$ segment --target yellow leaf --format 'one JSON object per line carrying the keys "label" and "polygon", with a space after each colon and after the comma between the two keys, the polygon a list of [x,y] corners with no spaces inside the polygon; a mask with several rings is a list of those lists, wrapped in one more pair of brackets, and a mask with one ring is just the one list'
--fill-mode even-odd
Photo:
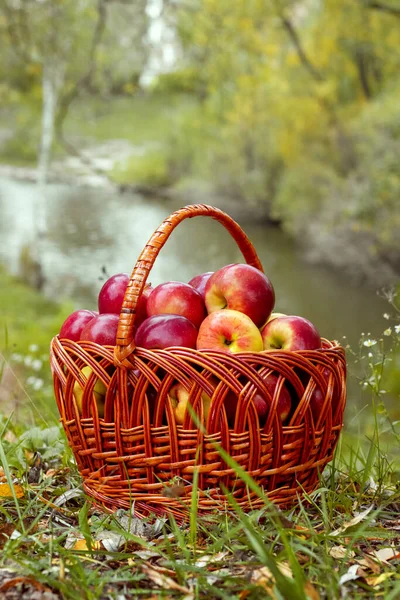
{"label": "yellow leaf", "polygon": [[[77,539],[74,544],[72,548],[73,550],[82,551],[89,551],[87,544],[85,539]],[[98,541],[93,541],[92,545],[92,549],[97,550],[101,549],[101,543]]]}
{"label": "yellow leaf", "polygon": [[396,574],[393,572],[385,572],[377,576],[366,577],[365,580],[367,584],[373,587],[375,587],[379,585],[387,579],[391,577]]}
{"label": "yellow leaf", "polygon": [[13,489],[7,484],[6,483],[2,483],[1,485],[0,483],[0,499],[3,498],[13,498],[15,495],[17,498],[21,498],[24,496],[24,492],[21,486],[19,485],[13,485]]}

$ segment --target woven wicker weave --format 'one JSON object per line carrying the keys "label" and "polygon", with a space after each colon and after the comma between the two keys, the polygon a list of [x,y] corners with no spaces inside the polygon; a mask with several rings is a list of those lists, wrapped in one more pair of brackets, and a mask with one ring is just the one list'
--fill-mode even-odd
{"label": "woven wicker weave", "polygon": [[[331,459],[342,427],[346,396],[345,386],[346,370],[344,349],[336,343],[323,339],[323,348],[310,351],[268,351],[233,354],[176,347],[165,350],[149,350],[135,347],[133,336],[135,308],[155,259],[175,227],[184,219],[199,216],[207,216],[217,220],[228,230],[238,245],[246,262],[262,270],[262,266],[252,245],[238,224],[220,210],[206,205],[191,205],[175,212],[157,229],[142,252],[132,273],[121,312],[116,347],[100,346],[91,342],[76,342],[55,336],[51,344],[51,363],[56,398],[62,422],[82,476],[85,491],[98,504],[109,510],[134,506],[136,515],[173,513],[177,518],[185,518],[190,503],[194,472],[198,473],[198,508],[200,513],[223,507],[227,503],[222,488],[228,488],[244,510],[260,506],[262,502],[223,460],[218,450],[218,444],[262,487],[270,499],[282,506],[289,505],[304,491],[310,492],[318,485],[319,474]],[[177,380],[186,387],[197,419],[187,413],[182,427],[176,423],[168,393]],[[294,401],[288,422],[282,424],[275,411],[280,389],[284,384],[289,388]],[[270,405],[267,421],[261,429],[252,398],[256,392],[261,393]],[[238,402],[235,423],[229,426],[223,403],[227,393],[237,394]],[[98,377],[107,387],[104,416],[99,415],[93,391]],[[317,386],[322,390],[325,400],[317,422],[313,418],[309,400]],[[194,421],[203,422],[202,391],[213,398],[205,427],[198,427]],[[271,396],[263,381],[272,372],[279,378],[275,393]],[[78,410],[73,391],[76,381],[83,387],[82,415]],[[86,378],[81,371],[87,364],[94,372]]]}

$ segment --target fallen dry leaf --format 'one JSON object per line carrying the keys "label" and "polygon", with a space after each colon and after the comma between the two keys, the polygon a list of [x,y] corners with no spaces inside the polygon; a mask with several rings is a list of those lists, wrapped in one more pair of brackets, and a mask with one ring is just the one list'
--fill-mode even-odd
{"label": "fallen dry leaf", "polygon": [[371,554],[370,552],[370,556],[377,559],[381,562],[385,562],[386,563],[391,560],[400,558],[400,549],[395,546],[391,546],[389,547],[385,547],[375,551]]}
{"label": "fallen dry leaf", "polygon": [[15,525],[13,524],[7,524],[7,523],[0,526],[0,549],[2,549],[7,540],[8,540],[14,531],[15,529]]}
{"label": "fallen dry leaf", "polygon": [[359,578],[364,578],[364,580],[367,576],[367,574],[358,564],[354,564],[349,567],[349,568],[347,572],[343,575],[342,576],[339,581],[339,585],[343,585],[348,582],[351,581],[355,580]]}
{"label": "fallen dry leaf", "polygon": [[213,555],[206,555],[206,554],[202,556],[196,561],[195,566],[199,568],[203,568],[207,565],[220,562],[230,553],[228,552],[220,552]]}
{"label": "fallen dry leaf", "polygon": [[355,556],[355,555],[354,551],[349,551],[345,546],[339,545],[338,546],[334,546],[329,550],[328,554],[334,558],[337,559],[341,559],[345,557],[351,558]]}
{"label": "fallen dry leaf", "polygon": [[274,591],[275,582],[271,572],[268,568],[264,566],[254,570],[251,575],[251,583],[252,583],[265,589],[268,594],[273,600],[278,599]]}
{"label": "fallen dry leaf", "polygon": [[1,593],[5,592],[9,589],[16,586],[21,584],[30,585],[39,590],[43,592],[51,592],[51,589],[35,579],[30,576],[18,576],[7,580],[2,584],[0,586],[0,591]]}
{"label": "fallen dry leaf", "polygon": [[[65,548],[69,550],[88,552],[89,550],[87,543],[84,537],[80,533],[73,531],[68,534],[65,544]],[[97,550],[101,549],[101,545],[100,541],[93,540],[92,545],[92,550]]]}
{"label": "fallen dry leaf", "polygon": [[163,589],[167,589],[179,591],[191,597],[193,597],[190,589],[184,587],[179,585],[175,580],[168,576],[163,573],[159,570],[149,566],[150,565],[142,565],[141,567],[142,571],[154,584]]}
{"label": "fallen dry leaf", "polygon": [[368,554],[364,554],[364,557],[356,561],[360,566],[365,567],[371,570],[373,573],[378,574],[381,572],[381,568],[377,561],[373,560]]}
{"label": "fallen dry leaf", "polygon": [[396,574],[393,572],[386,572],[377,576],[373,576],[367,577],[365,579],[366,583],[372,587],[376,587],[382,583],[387,579],[391,577]]}
{"label": "fallen dry leaf", "polygon": [[17,498],[21,498],[24,496],[24,492],[22,487],[21,486],[17,484],[13,484],[12,489],[9,484],[5,483],[1,483],[0,486],[0,499],[5,498],[14,498],[14,494]]}
{"label": "fallen dry leaf", "polygon": [[307,581],[304,586],[304,590],[306,593],[307,598],[310,600],[320,600],[320,595],[318,591],[313,585],[311,582]]}
{"label": "fallen dry leaf", "polygon": [[331,536],[338,536],[349,528],[354,526],[366,519],[366,518],[373,508],[372,504],[371,506],[366,509],[366,510],[362,512],[357,514],[354,518],[347,522],[346,522],[337,529],[330,533]]}

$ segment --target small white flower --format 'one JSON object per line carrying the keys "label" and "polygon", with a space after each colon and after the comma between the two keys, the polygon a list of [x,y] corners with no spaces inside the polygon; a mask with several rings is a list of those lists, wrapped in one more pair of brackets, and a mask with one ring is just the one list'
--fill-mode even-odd
{"label": "small white flower", "polygon": [[35,378],[35,380],[32,386],[34,390],[38,391],[39,390],[43,387],[44,383],[44,381],[43,380],[39,378]]}
{"label": "small white flower", "polygon": [[390,319],[390,315],[388,313],[384,313],[383,316],[384,319],[388,320]]}
{"label": "small white flower", "polygon": [[391,327],[388,328],[382,333],[386,336],[390,336],[392,334],[392,330]]}
{"label": "small white flower", "polygon": [[29,347],[29,351],[32,352],[36,352],[39,348],[40,347],[36,344],[31,344]]}
{"label": "small white flower", "polygon": [[373,353],[371,352],[369,352],[368,355],[369,358],[372,358],[373,357]]}
{"label": "small white flower", "polygon": [[13,353],[11,356],[11,360],[15,362],[19,363],[23,362],[23,356],[21,354],[17,353]]}
{"label": "small white flower", "polygon": [[36,377],[34,376],[29,376],[26,381],[27,385],[29,385],[33,386],[36,379]]}
{"label": "small white flower", "polygon": [[363,345],[367,347],[371,347],[375,345],[376,345],[377,341],[373,339],[368,339],[363,342]]}
{"label": "small white flower", "polygon": [[33,360],[31,365],[32,369],[36,371],[40,371],[43,365],[42,361],[40,359],[36,359],[34,360]]}
{"label": "small white flower", "polygon": [[399,334],[400,332],[400,323],[399,325],[395,325],[394,327],[396,334]]}
{"label": "small white flower", "polygon": [[31,367],[33,359],[31,359],[33,358],[29,355],[24,358],[24,362],[25,366],[30,367]]}

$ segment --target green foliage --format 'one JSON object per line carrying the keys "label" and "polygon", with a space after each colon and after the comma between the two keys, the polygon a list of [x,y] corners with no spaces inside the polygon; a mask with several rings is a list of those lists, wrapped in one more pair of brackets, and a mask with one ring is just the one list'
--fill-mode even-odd
{"label": "green foliage", "polygon": [[15,131],[0,147],[0,160],[14,164],[23,165],[28,165],[35,163],[37,155],[37,140],[33,139],[32,133],[23,127],[22,129]]}
{"label": "green foliage", "polygon": [[127,184],[140,185],[158,188],[165,187],[173,183],[169,169],[166,154],[162,149],[148,151],[142,155],[133,156],[123,163],[120,167],[118,166],[113,170],[112,175],[113,180],[121,184]]}
{"label": "green foliage", "polygon": [[317,228],[333,233],[340,230],[349,245],[363,244],[367,250],[366,261],[381,257],[394,267],[400,256],[400,242],[398,236],[400,221],[398,202],[400,195],[400,169],[397,156],[400,150],[399,122],[397,106],[397,92],[392,92],[383,95],[364,107],[360,114],[349,123],[349,139],[355,158],[355,164],[348,170],[344,172],[336,168],[334,163],[321,160],[317,148],[311,146],[308,155],[299,160],[291,169],[285,171],[273,207],[275,216],[282,219],[286,228],[299,237],[311,234]]}
{"label": "green foliage", "polygon": [[[175,137],[180,143],[171,146],[171,154],[189,163],[194,175],[200,175],[213,183],[219,193],[243,200],[249,206],[265,206],[265,212],[281,220],[285,228],[298,240],[309,239],[317,251],[323,245],[322,259],[343,268],[346,264],[343,248],[361,246],[365,261],[384,262],[388,273],[399,272],[400,252],[398,234],[400,216],[397,206],[400,191],[398,162],[399,142],[398,94],[400,57],[400,34],[397,15],[389,10],[378,10],[367,2],[350,2],[346,0],[325,0],[319,3],[260,1],[194,0],[181,6],[178,16],[178,31],[183,48],[182,72],[197,70],[202,102],[197,114],[183,120]],[[360,273],[369,277],[368,264],[360,265]],[[335,238],[341,240],[341,251],[335,247]]]}
{"label": "green foliage", "polygon": [[[52,337],[57,334],[63,321],[73,308],[67,305],[59,306],[22,282],[6,273],[5,269],[0,267],[0,286],[2,290],[0,297],[0,375],[4,374],[0,383],[0,395],[3,403],[11,410],[15,409],[22,420],[33,422],[46,421],[55,417],[56,413],[51,375],[49,367],[49,343]],[[3,380],[7,370],[7,380]]]}
{"label": "green foliage", "polygon": [[199,83],[197,68],[189,67],[166,73],[162,73],[156,78],[151,87],[153,93],[158,94],[200,94],[201,90]]}

